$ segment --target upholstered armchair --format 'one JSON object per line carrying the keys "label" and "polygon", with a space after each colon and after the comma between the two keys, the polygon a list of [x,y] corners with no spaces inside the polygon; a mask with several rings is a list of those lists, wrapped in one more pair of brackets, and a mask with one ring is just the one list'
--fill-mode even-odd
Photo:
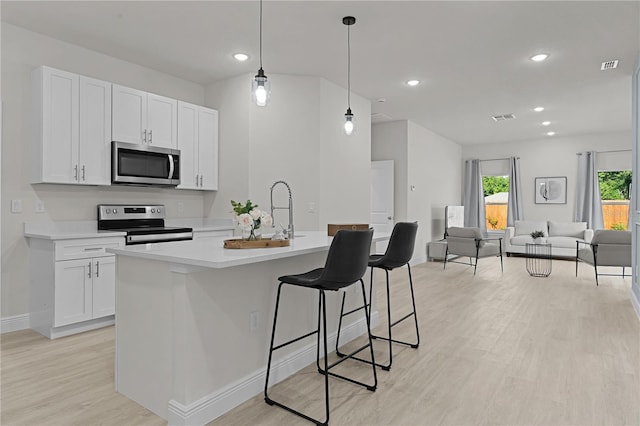
{"label": "upholstered armchair", "polygon": [[[447,229],[447,248],[444,261],[444,268],[446,268],[448,255],[453,255],[469,257],[469,265],[474,266],[474,276],[477,268],[478,259],[488,257],[500,257],[501,268],[503,272],[502,246],[502,238],[484,238],[482,231],[476,227],[451,227]],[[472,264],[472,259],[476,260]]]}
{"label": "upholstered armchair", "polygon": [[[578,263],[583,262],[593,266],[597,285],[598,285],[598,275],[626,276],[630,276],[630,274],[625,275],[625,267],[632,267],[632,240],[631,231],[601,230],[596,230],[590,244],[578,241],[576,245],[576,277],[578,273]],[[622,274],[604,274],[598,272],[598,267],[606,267],[622,267]]]}

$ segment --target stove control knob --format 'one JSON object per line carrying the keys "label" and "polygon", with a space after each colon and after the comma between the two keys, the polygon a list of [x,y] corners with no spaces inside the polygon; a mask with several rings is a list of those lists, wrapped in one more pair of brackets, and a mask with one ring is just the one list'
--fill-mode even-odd
{"label": "stove control knob", "polygon": [[161,209],[159,206],[157,209],[157,213],[161,213]]}
{"label": "stove control knob", "polygon": [[106,210],[106,214],[110,214],[111,213],[111,209],[107,208]]}
{"label": "stove control knob", "polygon": [[151,212],[152,214],[155,213],[155,209],[153,208],[151,208]]}
{"label": "stove control knob", "polygon": [[115,207],[113,210],[114,215],[115,214],[117,214],[117,210]]}

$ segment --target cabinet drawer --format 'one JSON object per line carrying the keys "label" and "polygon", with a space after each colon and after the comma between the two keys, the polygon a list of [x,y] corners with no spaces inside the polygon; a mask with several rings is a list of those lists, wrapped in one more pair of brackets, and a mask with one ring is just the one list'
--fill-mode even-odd
{"label": "cabinet drawer", "polygon": [[112,254],[106,252],[106,248],[116,248],[124,246],[124,237],[108,237],[110,238],[88,239],[80,239],[57,241],[54,243],[55,247],[55,259],[56,261],[108,256]]}

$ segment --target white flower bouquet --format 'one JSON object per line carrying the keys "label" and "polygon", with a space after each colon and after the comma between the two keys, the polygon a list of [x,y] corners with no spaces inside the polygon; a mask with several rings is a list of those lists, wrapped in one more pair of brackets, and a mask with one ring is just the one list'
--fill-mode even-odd
{"label": "white flower bouquet", "polygon": [[235,213],[234,221],[243,231],[243,236],[246,232],[247,236],[246,239],[251,240],[255,240],[260,238],[261,228],[263,225],[269,227],[273,226],[273,220],[270,214],[259,209],[257,204],[254,204],[248,199],[245,204],[231,200],[231,204]]}

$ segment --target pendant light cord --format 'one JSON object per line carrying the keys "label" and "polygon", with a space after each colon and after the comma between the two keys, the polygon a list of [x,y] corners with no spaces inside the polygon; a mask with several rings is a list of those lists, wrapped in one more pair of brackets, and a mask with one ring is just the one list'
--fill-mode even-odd
{"label": "pendant light cord", "polygon": [[259,45],[260,65],[260,69],[262,69],[262,26],[263,4],[262,0],[260,0],[260,14],[259,21],[260,19],[259,26],[260,32],[259,41]]}
{"label": "pendant light cord", "polygon": [[348,35],[348,107],[350,110],[350,25],[347,25]]}

